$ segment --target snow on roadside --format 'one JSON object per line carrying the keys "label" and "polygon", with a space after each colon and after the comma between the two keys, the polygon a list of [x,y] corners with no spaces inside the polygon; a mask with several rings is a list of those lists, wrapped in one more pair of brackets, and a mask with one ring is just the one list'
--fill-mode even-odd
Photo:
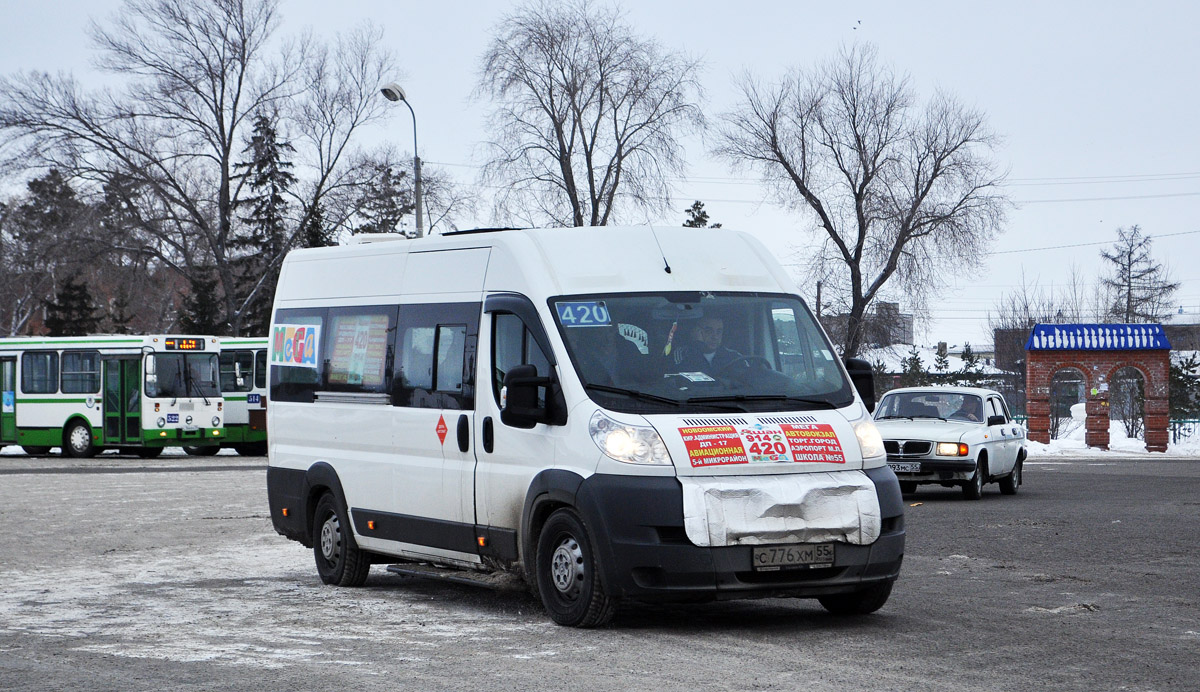
{"label": "snow on roadside", "polygon": [[1087,455],[1108,455],[1126,457],[1145,457],[1149,458],[1174,457],[1200,457],[1200,434],[1183,439],[1178,443],[1169,443],[1165,454],[1147,452],[1145,442],[1141,439],[1127,437],[1123,422],[1116,420],[1110,420],[1109,431],[1109,450],[1088,447],[1085,442],[1086,420],[1085,404],[1079,403],[1071,407],[1071,421],[1064,423],[1065,428],[1061,437],[1045,445],[1028,439],[1027,447],[1030,458],[1074,456]]}

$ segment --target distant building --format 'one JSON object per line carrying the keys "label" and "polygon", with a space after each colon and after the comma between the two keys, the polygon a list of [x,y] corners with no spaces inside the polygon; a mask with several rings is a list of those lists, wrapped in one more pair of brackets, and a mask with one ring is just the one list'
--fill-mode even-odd
{"label": "distant building", "polygon": [[[884,347],[899,344],[914,344],[914,318],[912,314],[900,312],[899,303],[876,301],[864,316],[865,325],[863,343],[867,347]],[[820,318],[821,323],[836,344],[844,343],[849,319],[849,315],[845,313],[837,315],[827,315]]]}

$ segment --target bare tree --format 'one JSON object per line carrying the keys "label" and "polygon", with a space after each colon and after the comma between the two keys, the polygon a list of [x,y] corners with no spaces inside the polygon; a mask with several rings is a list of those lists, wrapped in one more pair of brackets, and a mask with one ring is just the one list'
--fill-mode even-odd
{"label": "bare tree", "polygon": [[138,252],[149,251],[190,280],[210,266],[217,272],[230,332],[240,333],[242,314],[261,287],[240,282],[234,267],[239,202],[243,191],[235,172],[236,160],[248,140],[253,118],[260,113],[284,112],[285,126],[294,132],[305,173],[295,221],[296,230],[340,186],[357,179],[347,163],[352,135],[363,125],[382,116],[384,106],[374,95],[378,83],[395,71],[389,55],[379,49],[379,32],[362,30],[340,39],[333,51],[313,46],[306,40],[282,44],[272,39],[278,24],[276,0],[125,0],[124,10],[107,25],[92,24],[101,67],[127,80],[124,90],[85,92],[72,78],[33,73],[0,80],[0,131],[24,146],[18,153],[102,186],[121,178],[135,245],[120,249]]}
{"label": "bare tree", "polygon": [[585,0],[576,0],[563,4],[545,1],[527,5],[502,21],[484,55],[476,93],[496,101],[489,123],[497,138],[487,143],[488,159],[483,170],[484,181],[497,186],[496,204],[501,215],[568,226],[608,225],[618,209],[662,210],[668,205],[668,176],[681,173],[684,165],[677,137],[703,127],[704,121],[699,105],[698,62],[635,34],[617,11],[594,6]]}
{"label": "bare tree", "polygon": [[744,100],[736,110],[723,116],[717,153],[737,165],[757,169],[783,203],[813,216],[822,241],[813,252],[813,271],[830,291],[838,291],[849,312],[843,355],[856,355],[864,339],[863,318],[869,304],[886,288],[903,294],[909,304],[919,311],[951,275],[962,275],[976,265],[1000,227],[1007,204],[990,152],[996,141],[980,112],[965,107],[941,92],[919,108],[909,80],[880,65],[871,46],[844,49],[836,59],[813,71],[796,70],[775,85],[764,85],[748,75],[740,82]]}
{"label": "bare tree", "polygon": [[1181,283],[1170,280],[1169,272],[1151,256],[1152,238],[1143,235],[1139,226],[1135,225],[1128,229],[1122,228],[1117,229],[1118,239],[1111,250],[1101,250],[1101,257],[1110,264],[1111,274],[1103,279],[1103,284],[1112,294],[1107,313],[1109,319],[1126,323],[1151,322],[1160,322],[1170,313],[1171,301]]}

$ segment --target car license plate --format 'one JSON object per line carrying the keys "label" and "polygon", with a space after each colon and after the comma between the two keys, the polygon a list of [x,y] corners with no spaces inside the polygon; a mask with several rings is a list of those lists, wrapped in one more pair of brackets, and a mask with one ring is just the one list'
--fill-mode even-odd
{"label": "car license plate", "polygon": [[895,472],[904,472],[917,473],[921,472],[921,462],[888,462],[888,466]]}
{"label": "car license plate", "polygon": [[789,568],[807,568],[831,566],[834,561],[834,544],[798,544],[796,545],[753,547],[752,562],[753,569],[759,571],[768,571]]}

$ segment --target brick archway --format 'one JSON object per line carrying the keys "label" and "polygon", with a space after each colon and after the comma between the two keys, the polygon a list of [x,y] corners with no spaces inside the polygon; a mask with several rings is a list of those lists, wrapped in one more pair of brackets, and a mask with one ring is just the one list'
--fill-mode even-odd
{"label": "brick archway", "polygon": [[1083,371],[1086,381],[1086,408],[1087,416],[1085,441],[1088,446],[1107,449],[1109,445],[1109,384],[1117,371],[1125,367],[1137,368],[1145,378],[1145,443],[1148,451],[1166,451],[1168,441],[1169,395],[1169,343],[1160,325],[1097,324],[1093,325],[1034,325],[1027,343],[1027,403],[1029,438],[1037,442],[1050,443],[1050,382],[1055,373],[1068,367]]}

